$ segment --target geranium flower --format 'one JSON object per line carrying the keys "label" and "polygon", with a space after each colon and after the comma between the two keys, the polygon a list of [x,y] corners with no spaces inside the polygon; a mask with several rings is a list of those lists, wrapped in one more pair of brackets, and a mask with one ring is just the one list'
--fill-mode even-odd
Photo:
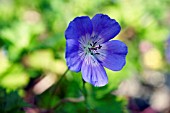
{"label": "geranium flower", "polygon": [[81,71],[83,80],[95,86],[103,86],[107,84],[108,82],[108,78],[104,69],[104,67],[105,67],[114,71],[118,71],[122,69],[125,64],[125,58],[127,54],[127,47],[123,42],[116,40],[109,40],[114,37],[120,32],[121,28],[119,24],[116,20],[112,19],[108,16],[103,14],[97,14],[91,19],[87,16],[76,17],[73,21],[71,21],[68,27],[65,32],[66,42],[66,56],[65,56],[68,67],[71,70],[77,72]]}

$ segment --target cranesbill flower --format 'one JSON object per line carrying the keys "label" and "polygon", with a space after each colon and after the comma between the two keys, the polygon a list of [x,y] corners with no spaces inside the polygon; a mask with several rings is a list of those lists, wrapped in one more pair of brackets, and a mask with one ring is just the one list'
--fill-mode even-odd
{"label": "cranesbill flower", "polygon": [[114,71],[117,71],[122,69],[125,64],[125,58],[127,54],[127,47],[123,42],[116,40],[109,40],[114,37],[120,32],[121,28],[119,24],[116,20],[112,19],[108,16],[103,14],[97,14],[91,19],[87,16],[76,17],[73,21],[71,21],[68,27],[65,32],[66,42],[66,61],[69,69],[73,71],[77,72],[81,71],[83,80],[90,83],[95,86],[103,86],[107,84],[108,82],[108,78],[104,69],[104,67],[105,67]]}

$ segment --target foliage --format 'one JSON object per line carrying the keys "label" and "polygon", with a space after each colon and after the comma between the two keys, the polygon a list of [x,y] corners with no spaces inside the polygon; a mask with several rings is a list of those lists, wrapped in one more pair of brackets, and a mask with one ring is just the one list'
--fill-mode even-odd
{"label": "foliage", "polygon": [[26,107],[31,106],[23,100],[18,94],[17,91],[13,91],[9,93],[8,93],[4,90],[6,89],[0,88],[0,112],[3,113],[24,113],[24,107]]}

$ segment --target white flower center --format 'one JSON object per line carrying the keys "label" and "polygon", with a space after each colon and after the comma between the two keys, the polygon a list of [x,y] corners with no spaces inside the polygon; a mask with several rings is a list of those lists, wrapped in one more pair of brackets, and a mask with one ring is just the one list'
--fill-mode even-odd
{"label": "white flower center", "polygon": [[87,35],[82,37],[81,37],[79,41],[80,42],[80,46],[83,50],[85,53],[86,54],[96,55],[100,55],[101,54],[97,51],[103,47],[99,44],[98,45],[96,40],[95,42],[96,37],[93,37],[89,35]]}

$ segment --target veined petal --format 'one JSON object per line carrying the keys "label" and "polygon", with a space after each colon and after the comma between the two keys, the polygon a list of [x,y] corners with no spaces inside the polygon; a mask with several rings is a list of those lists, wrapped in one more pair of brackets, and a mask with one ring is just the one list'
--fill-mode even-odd
{"label": "veined petal", "polygon": [[84,56],[85,55],[81,53],[84,53],[80,51],[82,50],[80,49],[78,41],[72,39],[68,39],[67,41],[66,39],[66,54],[65,56],[67,64],[69,69],[73,71],[78,72],[81,70],[82,63]]}
{"label": "veined petal", "polygon": [[68,27],[65,32],[65,35],[66,39],[73,39],[78,40],[79,38],[88,34],[91,35],[92,31],[92,23],[89,17],[87,16],[80,16],[82,17],[77,17],[72,21],[70,23]]}
{"label": "veined petal", "polygon": [[95,86],[103,86],[107,84],[108,82],[108,78],[104,69],[101,65],[94,57],[95,56],[93,56],[89,54],[90,55],[86,55],[83,62],[81,69],[82,74],[84,81],[88,82]]}
{"label": "veined petal", "polygon": [[118,71],[122,69],[126,62],[126,59],[125,58],[128,52],[127,47],[123,42],[117,40],[114,40],[107,42],[101,45],[102,46],[100,50],[98,52],[101,54],[97,55],[96,54],[96,58],[100,61],[103,66],[114,71]]}
{"label": "veined petal", "polygon": [[121,28],[118,22],[115,21],[117,20],[112,19],[108,16],[103,14],[97,14],[92,18],[93,30],[93,35],[97,35],[98,39],[96,40],[98,40],[98,44],[100,44],[108,41],[113,38],[120,32]]}

